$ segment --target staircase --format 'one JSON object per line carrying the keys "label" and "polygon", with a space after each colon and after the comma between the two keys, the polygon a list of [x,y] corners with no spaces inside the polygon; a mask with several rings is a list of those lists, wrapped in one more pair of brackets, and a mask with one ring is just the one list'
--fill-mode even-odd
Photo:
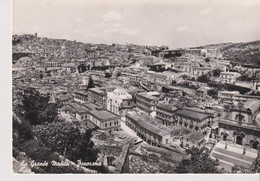
{"label": "staircase", "polygon": [[210,155],[211,158],[214,159],[218,159],[220,164],[219,166],[227,170],[227,171],[231,171],[232,167],[236,165],[241,165],[247,167],[252,163],[257,156],[257,150],[246,148],[245,153],[246,154],[243,154],[244,150],[244,147],[240,145],[227,143],[227,148],[224,147],[226,147],[225,145],[226,143],[222,141],[219,141],[214,147]]}

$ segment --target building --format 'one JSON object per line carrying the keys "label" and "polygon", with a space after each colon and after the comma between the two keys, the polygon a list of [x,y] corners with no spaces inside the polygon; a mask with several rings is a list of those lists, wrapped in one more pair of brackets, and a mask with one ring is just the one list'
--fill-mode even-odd
{"label": "building", "polygon": [[238,80],[236,79],[241,76],[241,74],[237,72],[221,72],[220,74],[219,81],[223,83],[234,83]]}
{"label": "building", "polygon": [[131,109],[133,106],[132,96],[125,90],[121,88],[117,88],[113,92],[109,92],[108,91],[106,101],[107,99],[106,108],[111,112],[112,112],[117,115],[122,116],[124,115],[124,111],[128,109]]}
{"label": "building", "polygon": [[74,91],[74,100],[77,102],[82,103],[86,103],[88,100],[87,94],[88,96],[87,92],[83,91]]}
{"label": "building", "polygon": [[187,109],[181,109],[175,112],[175,116],[177,120],[177,124],[175,125],[178,125],[203,134],[206,134],[207,130],[211,127],[212,123],[212,118],[214,117],[210,114],[204,113],[199,111]]}
{"label": "building", "polygon": [[175,115],[174,113],[178,110],[177,108],[169,104],[159,103],[158,105],[157,103],[156,110],[156,119],[160,120],[163,125],[169,126],[174,125],[176,124],[176,120]]}
{"label": "building", "polygon": [[182,50],[178,49],[174,50],[164,50],[159,53],[159,57],[164,58],[173,58],[182,56]]}
{"label": "building", "polygon": [[52,67],[62,67],[63,63],[58,61],[43,61],[41,62],[40,63],[40,67],[45,67],[43,68]]}
{"label": "building", "polygon": [[133,111],[128,111],[126,114],[126,125],[131,129],[136,132],[138,137],[139,137],[145,141],[149,144],[155,146],[160,146],[168,144],[173,142],[173,140],[171,137],[171,133],[166,131],[165,130],[161,128],[151,124],[146,121],[144,116],[142,115],[140,115]]}
{"label": "building", "polygon": [[102,130],[108,131],[109,133],[117,131],[120,129],[121,125],[120,117],[113,113],[108,111],[101,108],[96,107],[95,109],[92,109],[88,111],[87,118],[87,123],[88,125],[91,124],[98,128]]}
{"label": "building", "polygon": [[175,75],[171,72],[161,72],[163,73],[151,71],[147,71],[146,76],[147,74],[148,82],[157,84],[162,85],[167,85],[171,84],[172,81],[176,79]]}
{"label": "building", "polygon": [[156,105],[158,104],[159,98],[158,98],[160,94],[157,92],[144,92],[140,93],[137,93],[136,96],[136,103],[137,107],[138,107],[143,110],[149,113],[150,113],[156,110]]}
{"label": "building", "polygon": [[218,91],[218,101],[221,103],[228,103],[233,104],[233,102],[235,95],[239,95],[240,94],[239,91]]}
{"label": "building", "polygon": [[249,100],[243,104],[243,103],[230,109],[229,114],[229,119],[222,119],[218,120],[219,124],[219,127],[218,134],[221,140],[231,142],[235,144],[242,145],[250,148],[257,149],[259,145],[260,139],[260,119],[257,117],[260,112],[260,101],[256,100]]}
{"label": "building", "polygon": [[200,149],[200,148],[204,147],[205,143],[204,145],[205,137],[205,135],[197,132],[190,132],[192,133],[183,136],[183,138],[182,143],[183,147],[188,149],[189,148],[195,147]]}
{"label": "building", "polygon": [[116,88],[114,87],[103,87],[99,88],[92,88],[88,90],[88,101],[90,101],[92,103],[96,104],[98,106],[102,106],[100,107],[106,108],[106,93],[109,92],[113,91]]}
{"label": "building", "polygon": [[63,120],[71,122],[81,122],[79,123],[84,124],[83,120],[84,121],[86,121],[87,113],[88,109],[82,105],[75,102],[69,102],[71,103],[67,103],[61,108],[60,115],[60,116]]}

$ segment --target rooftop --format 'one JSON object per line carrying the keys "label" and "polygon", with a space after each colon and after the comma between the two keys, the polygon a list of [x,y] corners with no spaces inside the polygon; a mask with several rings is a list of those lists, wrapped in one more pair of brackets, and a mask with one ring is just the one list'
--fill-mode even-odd
{"label": "rooftop", "polygon": [[142,93],[137,93],[137,95],[140,95],[149,99],[157,99],[157,97],[154,97],[160,95],[158,92],[140,92]]}
{"label": "rooftop", "polygon": [[137,124],[149,131],[153,133],[162,137],[170,134],[170,132],[168,132],[158,126],[156,126],[147,122],[148,121],[145,121],[146,118],[141,115],[140,115],[133,111],[129,111],[128,114]]}
{"label": "rooftop", "polygon": [[98,119],[99,121],[104,122],[116,119],[119,119],[119,117],[115,114],[106,110],[92,110],[88,112],[90,113],[90,114]]}
{"label": "rooftop", "polygon": [[94,92],[98,94],[103,94],[105,93],[97,88],[91,88],[87,91],[90,91]]}
{"label": "rooftop", "polygon": [[193,132],[189,134],[184,136],[184,138],[188,138],[192,143],[197,143],[202,140],[202,139],[206,136],[200,133],[197,133]]}
{"label": "rooftop", "polygon": [[160,103],[159,104],[158,102],[157,107],[168,111],[173,112],[179,109],[170,104]]}
{"label": "rooftop", "polygon": [[210,115],[195,111],[191,110],[181,109],[183,110],[179,110],[175,112],[175,114],[180,116],[194,120],[200,122],[204,120],[205,119],[210,117]]}

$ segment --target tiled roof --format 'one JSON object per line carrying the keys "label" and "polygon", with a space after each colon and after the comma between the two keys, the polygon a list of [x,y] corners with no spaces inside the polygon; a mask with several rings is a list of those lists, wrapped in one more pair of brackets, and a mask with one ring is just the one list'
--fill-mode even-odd
{"label": "tiled roof", "polygon": [[172,112],[176,111],[178,109],[172,105],[168,104],[160,103],[156,105],[158,106],[156,107],[158,107],[165,110]]}
{"label": "tiled roof", "polygon": [[192,143],[196,143],[200,141],[200,140],[204,138],[205,135],[204,135],[200,133],[195,133],[193,132],[189,134],[184,136],[184,138],[189,138],[189,139]]}
{"label": "tiled roof", "polygon": [[155,134],[163,137],[163,136],[168,135],[171,133],[169,132],[168,132],[156,126],[151,124],[144,120],[146,118],[142,116],[144,115],[138,115],[138,114],[133,112],[129,112],[129,114],[128,114],[135,122],[136,123],[145,129]]}
{"label": "tiled roof", "polygon": [[182,109],[184,110],[179,110],[175,112],[175,114],[180,116],[183,117],[197,121],[201,122],[202,121],[207,118],[211,116],[210,115],[194,111],[190,110]]}
{"label": "tiled roof", "polygon": [[106,110],[93,110],[88,112],[90,113],[90,114],[98,119],[99,121],[104,122],[120,118],[115,114],[113,114],[113,113]]}
{"label": "tiled roof", "polygon": [[244,107],[247,109],[250,109],[251,110],[253,114],[259,110],[260,108],[260,101],[256,100],[250,100],[244,103]]}

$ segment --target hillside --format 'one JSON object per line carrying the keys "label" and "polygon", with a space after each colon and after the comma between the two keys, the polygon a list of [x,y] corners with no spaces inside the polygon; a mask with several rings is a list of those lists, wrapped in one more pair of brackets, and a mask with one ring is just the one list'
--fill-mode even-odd
{"label": "hillside", "polygon": [[256,41],[249,42],[233,43],[230,42],[228,43],[215,44],[202,46],[199,48],[218,48],[222,51],[221,52],[226,59],[229,59],[236,62],[250,64],[255,64],[260,65],[260,40]]}

